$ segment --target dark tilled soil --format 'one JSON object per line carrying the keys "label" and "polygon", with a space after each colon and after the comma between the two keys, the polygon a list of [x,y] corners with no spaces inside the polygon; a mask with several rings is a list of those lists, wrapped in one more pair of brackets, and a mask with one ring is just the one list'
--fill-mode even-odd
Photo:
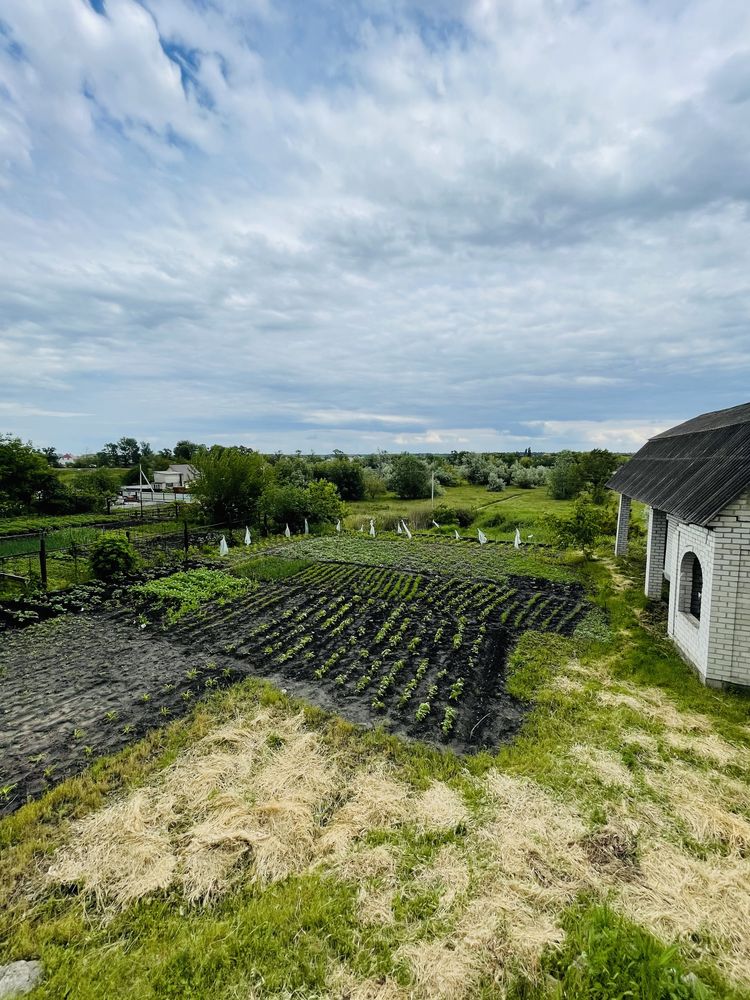
{"label": "dark tilled soil", "polygon": [[[168,628],[155,619],[145,629],[132,607],[67,615],[4,635],[0,651],[0,815],[8,813],[69,775],[79,773],[97,757],[116,751],[150,730],[186,712],[204,692],[250,675],[262,677],[293,694],[364,726],[380,725],[393,733],[463,752],[495,748],[518,732],[527,707],[505,690],[506,658],[521,631],[532,628],[569,633],[586,610],[579,588],[519,579],[500,584],[432,577],[410,600],[383,595],[384,578],[373,576],[367,567],[360,577],[347,579],[343,587],[292,579],[270,583],[226,606],[210,606]],[[447,735],[441,728],[447,706],[456,712],[455,724]],[[429,702],[430,710],[425,719],[416,719],[420,705]],[[489,607],[484,634],[480,630],[482,607]],[[451,686],[462,677],[463,689],[456,698]],[[456,645],[455,636],[462,629],[462,641]]]}
{"label": "dark tilled soil", "polygon": [[233,683],[244,674],[238,663],[173,645],[163,636],[148,635],[118,614],[100,613],[61,617],[3,637],[0,665],[0,815],[7,814],[38,794],[88,766],[96,757],[117,751],[149,730],[185,713],[205,691]]}

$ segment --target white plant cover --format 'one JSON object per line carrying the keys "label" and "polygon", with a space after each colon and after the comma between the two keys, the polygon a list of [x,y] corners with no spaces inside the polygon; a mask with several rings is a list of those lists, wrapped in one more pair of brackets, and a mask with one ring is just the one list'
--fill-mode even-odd
{"label": "white plant cover", "polygon": [[250,529],[246,526],[244,540],[245,545],[247,546],[251,545],[252,540],[251,535]]}
{"label": "white plant cover", "polygon": [[483,533],[481,529],[478,529],[478,539],[481,546],[487,542],[487,538],[485,534]]}
{"label": "white plant cover", "polygon": [[521,545],[521,537],[520,530],[517,528],[515,529],[514,546],[517,550]]}
{"label": "white plant cover", "polygon": [[291,537],[291,533],[287,522],[285,529],[284,534],[287,537]]}
{"label": "white plant cover", "polygon": [[336,525],[336,529],[337,533],[340,533],[341,531],[341,523],[340,519],[338,519]]}
{"label": "white plant cover", "polygon": [[456,540],[460,540],[460,535],[457,529],[454,532],[455,538]]}
{"label": "white plant cover", "polygon": [[437,528],[440,528],[440,525],[433,519],[432,521],[432,525]]}
{"label": "white plant cover", "polygon": [[402,523],[403,530],[406,535],[410,540],[412,538],[412,534],[409,529],[406,525],[402,520],[401,524]]}
{"label": "white plant cover", "polygon": [[374,522],[371,518],[370,522],[370,526],[369,531],[370,536],[374,537],[376,533],[375,528]]}
{"label": "white plant cover", "polygon": [[220,541],[219,550],[219,555],[223,556],[228,554],[229,549],[224,535],[223,534]]}
{"label": "white plant cover", "polygon": [[306,518],[304,520],[304,534],[308,536],[309,532],[308,522]]}
{"label": "white plant cover", "polygon": [[400,520],[397,524],[397,528],[396,529],[398,534],[402,534],[402,530]]}

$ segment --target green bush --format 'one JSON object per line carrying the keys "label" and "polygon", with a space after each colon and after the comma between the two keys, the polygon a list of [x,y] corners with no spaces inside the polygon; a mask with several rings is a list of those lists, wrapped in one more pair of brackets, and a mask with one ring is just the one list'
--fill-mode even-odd
{"label": "green bush", "polygon": [[92,574],[98,579],[106,581],[127,573],[134,569],[136,562],[136,555],[128,541],[124,538],[106,537],[95,543],[89,557],[89,563]]}
{"label": "green bush", "polygon": [[475,517],[475,513],[471,508],[453,507],[446,504],[440,504],[435,507],[434,514],[434,519],[441,524],[456,524],[461,527],[467,527],[471,525]]}

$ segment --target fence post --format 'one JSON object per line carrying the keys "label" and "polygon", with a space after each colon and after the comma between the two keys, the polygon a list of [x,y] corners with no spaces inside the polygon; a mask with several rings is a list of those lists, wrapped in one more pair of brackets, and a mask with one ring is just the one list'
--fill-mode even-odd
{"label": "fence post", "polygon": [[187,565],[188,558],[189,540],[189,536],[187,520],[184,521],[183,539],[184,551],[184,556],[185,562]]}
{"label": "fence post", "polygon": [[47,570],[46,547],[44,532],[40,531],[40,537],[39,558],[41,583],[44,590],[46,590],[48,582]]}

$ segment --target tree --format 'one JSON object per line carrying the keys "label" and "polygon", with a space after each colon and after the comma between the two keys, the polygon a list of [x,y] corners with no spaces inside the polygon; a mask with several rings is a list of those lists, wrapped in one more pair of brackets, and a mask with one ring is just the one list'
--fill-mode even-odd
{"label": "tree", "polygon": [[59,481],[49,466],[45,457],[34,449],[30,442],[25,444],[19,438],[8,435],[0,435],[0,504],[10,510],[23,506],[28,510],[35,498],[45,490],[53,490]]}
{"label": "tree", "polygon": [[259,506],[260,512],[265,521],[270,523],[273,530],[280,531],[288,524],[291,530],[300,532],[303,528],[305,518],[312,525],[326,523],[332,523],[344,514],[344,507],[334,484],[324,480],[311,482],[306,488],[288,484],[271,484],[264,489]]}
{"label": "tree", "polygon": [[359,463],[351,460],[342,454],[331,460],[315,465],[314,474],[317,479],[326,479],[337,487],[341,499],[350,501],[363,499],[365,495],[365,489],[364,470]]}
{"label": "tree", "polygon": [[182,440],[177,442],[174,448],[174,459],[179,462],[187,463],[191,462],[194,456],[201,446],[188,440]]}
{"label": "tree", "polygon": [[582,480],[590,489],[593,501],[598,504],[603,503],[606,497],[606,484],[620,463],[616,456],[606,449],[595,449],[583,455],[580,463]]}
{"label": "tree", "polygon": [[49,466],[53,468],[59,468],[61,464],[59,456],[54,447],[47,447],[39,449],[40,453],[44,456]]}
{"label": "tree", "polygon": [[105,501],[117,495],[120,481],[117,473],[108,468],[101,468],[88,472],[80,472],[73,479],[73,488],[76,493],[82,496],[91,498],[95,505],[103,505]]}
{"label": "tree", "polygon": [[394,458],[391,476],[391,486],[400,499],[417,499],[429,497],[431,493],[430,473],[425,463],[414,455],[404,453]]}
{"label": "tree", "polygon": [[234,447],[226,448],[216,445],[208,449],[202,447],[194,454],[192,462],[198,473],[197,478],[191,482],[191,491],[207,515],[214,523],[244,520],[256,522],[258,517],[258,501],[270,475],[268,462],[257,452],[244,452]]}
{"label": "tree", "polygon": [[117,464],[123,467],[133,466],[139,462],[141,458],[141,449],[135,438],[122,437],[117,443],[116,447],[118,459]]}
{"label": "tree", "polygon": [[571,451],[567,450],[560,452],[549,474],[549,495],[554,499],[572,499],[580,490],[583,480],[580,466],[577,456]]}
{"label": "tree", "polygon": [[333,523],[344,514],[344,506],[335,484],[325,480],[311,482],[306,490],[307,516],[311,524]]}
{"label": "tree", "polygon": [[605,534],[607,510],[593,503],[590,495],[582,492],[574,502],[571,514],[567,517],[548,516],[546,520],[558,545],[565,548],[574,548],[582,550],[585,559],[590,558],[591,552],[598,539]]}
{"label": "tree", "polygon": [[372,468],[366,466],[363,471],[364,495],[368,500],[376,499],[383,496],[387,493],[387,484],[381,475]]}

